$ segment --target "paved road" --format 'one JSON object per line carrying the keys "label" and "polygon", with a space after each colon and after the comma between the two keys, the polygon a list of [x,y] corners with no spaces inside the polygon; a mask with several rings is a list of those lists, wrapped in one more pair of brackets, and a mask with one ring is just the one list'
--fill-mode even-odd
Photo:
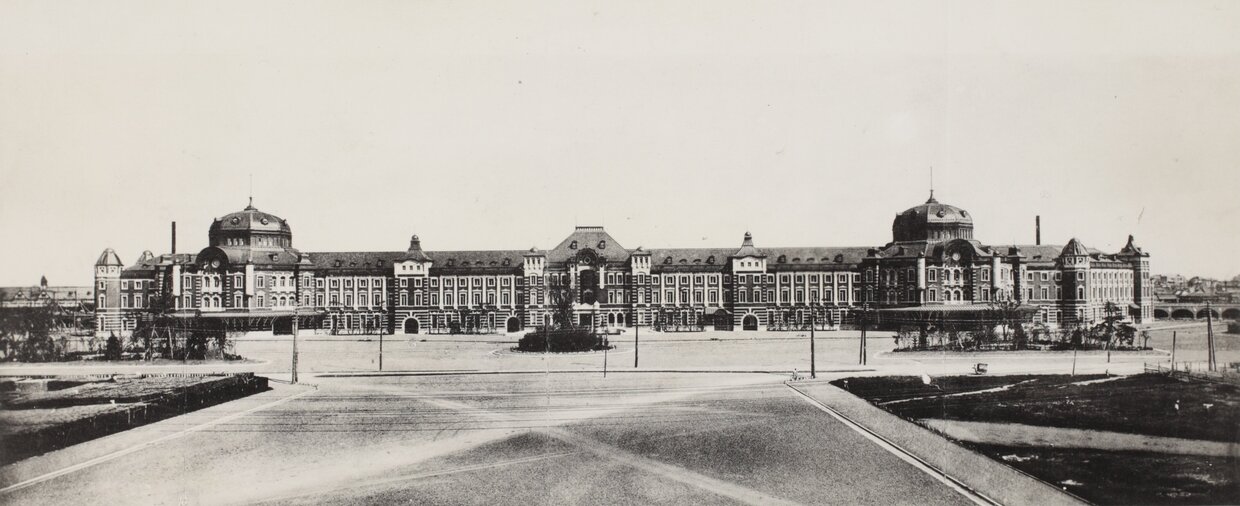
{"label": "paved road", "polygon": [[98,504],[221,504],[228,503],[325,504],[408,502],[423,504],[521,504],[602,503],[657,504],[794,504],[798,503],[897,504],[969,504],[969,499],[804,401],[782,384],[783,375],[725,374],[596,375],[592,374],[529,374],[319,379],[319,389],[291,386],[74,447],[0,469],[0,488],[26,483],[0,493],[0,502],[16,504],[72,504],[87,498]]}

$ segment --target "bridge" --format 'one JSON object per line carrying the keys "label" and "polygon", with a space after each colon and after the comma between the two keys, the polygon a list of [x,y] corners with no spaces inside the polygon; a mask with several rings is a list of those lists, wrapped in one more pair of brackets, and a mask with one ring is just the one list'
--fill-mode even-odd
{"label": "bridge", "polygon": [[1156,303],[1154,310],[1154,319],[1205,319],[1209,312],[1214,319],[1240,320],[1240,303],[1231,303],[1211,304],[1209,308],[1203,303]]}

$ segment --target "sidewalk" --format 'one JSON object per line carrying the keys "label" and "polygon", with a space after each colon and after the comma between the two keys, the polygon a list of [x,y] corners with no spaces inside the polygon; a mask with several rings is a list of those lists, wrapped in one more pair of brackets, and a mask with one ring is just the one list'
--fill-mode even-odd
{"label": "sidewalk", "polygon": [[848,419],[873,432],[890,443],[914,455],[942,473],[995,502],[1008,505],[1069,505],[1084,504],[1081,500],[1033,477],[956,444],[934,432],[891,414],[824,381],[806,381],[791,384],[797,389]]}
{"label": "sidewalk", "polygon": [[1142,451],[1173,454],[1214,456],[1223,457],[1240,455],[1240,445],[1225,442],[1154,436],[1103,431],[1004,423],[977,422],[935,419],[923,420],[929,427],[957,440],[982,443],[1049,448],[1081,448],[1120,451]]}

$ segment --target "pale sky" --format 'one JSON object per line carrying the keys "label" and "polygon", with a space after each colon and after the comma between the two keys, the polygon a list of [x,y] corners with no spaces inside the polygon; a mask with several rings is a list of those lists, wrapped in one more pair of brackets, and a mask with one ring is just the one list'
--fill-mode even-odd
{"label": "pale sky", "polygon": [[251,173],[256,207],[287,218],[302,251],[403,250],[416,232],[428,250],[551,248],[577,225],[604,225],[624,247],[738,246],[747,229],[760,246],[880,246],[890,241],[893,215],[926,199],[932,165],[938,200],[968,209],[975,217],[975,237],[988,244],[1032,244],[1034,215],[1042,215],[1044,243],[1062,244],[1074,235],[1091,247],[1115,252],[1131,233],[1152,256],[1152,271],[1231,278],[1240,269],[1240,2],[1024,2],[964,1],[751,2],[273,1],[0,1],[0,235],[0,285],[29,285],[45,273],[52,284],[89,284],[98,253],[110,246],[129,264],[144,250],[169,251],[168,222],[178,221],[180,252],[201,250],[211,219],[245,207]]}

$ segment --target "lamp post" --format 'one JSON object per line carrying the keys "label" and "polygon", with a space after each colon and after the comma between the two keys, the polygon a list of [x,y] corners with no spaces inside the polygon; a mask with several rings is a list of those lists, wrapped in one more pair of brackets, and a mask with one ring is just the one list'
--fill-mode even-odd
{"label": "lamp post", "polygon": [[291,383],[296,384],[298,381],[298,356],[297,339],[299,331],[299,310],[301,298],[300,295],[300,270],[301,256],[299,253],[293,270],[295,296],[294,297],[296,302],[293,309],[292,326],[292,348],[291,371]]}
{"label": "lamp post", "polygon": [[859,347],[859,352],[860,356],[859,361],[860,365],[866,365],[867,361],[866,341],[867,339],[866,329],[868,322],[869,311],[868,302],[864,302],[859,312],[861,329],[861,333]]}
{"label": "lamp post", "polygon": [[815,331],[816,315],[815,308],[811,305],[810,326],[810,341],[811,367],[810,378],[815,380],[816,376],[815,342]]}
{"label": "lamp post", "polygon": [[640,320],[635,318],[634,324],[635,332],[635,349],[634,364],[634,368],[638,368],[639,352],[640,324]]}

